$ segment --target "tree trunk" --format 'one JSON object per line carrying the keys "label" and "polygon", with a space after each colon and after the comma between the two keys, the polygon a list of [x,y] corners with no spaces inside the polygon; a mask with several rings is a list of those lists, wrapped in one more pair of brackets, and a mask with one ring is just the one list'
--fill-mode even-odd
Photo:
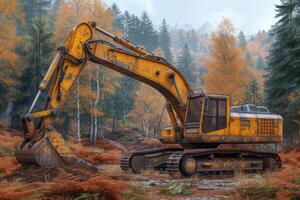
{"label": "tree trunk", "polygon": [[98,132],[99,136],[98,134],[99,138],[104,139],[104,136],[101,130],[101,126],[99,122],[98,124],[99,128],[98,126]]}
{"label": "tree trunk", "polygon": [[79,79],[78,77],[77,84],[77,139],[80,143],[81,137],[81,129],[80,120],[81,122],[80,117],[80,100],[79,85]]}
{"label": "tree trunk", "polygon": [[123,105],[123,123],[127,122],[126,121],[126,114],[125,105]]}
{"label": "tree trunk", "polygon": [[116,130],[116,118],[115,113],[113,117],[113,122],[112,133],[115,134]]}
{"label": "tree trunk", "polygon": [[[96,98],[94,102],[94,108],[96,108],[98,104],[100,95],[100,91],[99,76],[99,67],[97,64],[96,71],[97,69],[96,76],[96,83],[97,93]],[[98,117],[96,113],[94,113],[94,125],[93,142],[95,145],[97,141],[98,129]]]}
{"label": "tree trunk", "polygon": [[[91,99],[90,101],[90,135],[89,133],[90,137],[90,142],[94,143],[94,135],[93,120],[93,103]],[[90,65],[89,68],[89,90],[92,91],[92,73]]]}
{"label": "tree trunk", "polygon": [[4,126],[8,128],[8,127],[12,126],[11,125],[12,116],[11,115],[13,107],[13,103],[11,102],[10,101],[7,105],[6,110],[5,110],[3,118],[5,122]]}

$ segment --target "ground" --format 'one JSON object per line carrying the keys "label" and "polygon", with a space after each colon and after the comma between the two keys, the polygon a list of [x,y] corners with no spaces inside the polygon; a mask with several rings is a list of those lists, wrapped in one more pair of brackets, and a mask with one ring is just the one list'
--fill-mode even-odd
{"label": "ground", "polygon": [[92,163],[98,167],[98,171],[90,171],[82,168],[66,167],[58,169],[43,169],[36,166],[30,166],[24,167],[18,164],[14,156],[14,146],[22,140],[22,135],[20,131],[10,130],[0,130],[0,199],[14,200],[19,199],[112,199],[120,200],[122,199],[135,200],[176,200],[201,200],[224,199],[291,199],[295,200],[300,199],[300,148],[296,147],[288,150],[281,151],[280,154],[283,164],[282,170],[276,172],[260,174],[237,174],[233,177],[209,177],[173,178],[166,174],[161,174],[155,171],[146,171],[139,175],[125,173],[120,170],[119,165],[119,161],[122,154],[126,149],[133,150],[133,147],[138,149],[158,146],[162,146],[158,141],[152,140],[132,144],[129,140],[121,144],[108,140],[99,141],[96,145],[89,144],[88,140],[83,139],[81,143],[68,141],[69,144],[76,155]]}

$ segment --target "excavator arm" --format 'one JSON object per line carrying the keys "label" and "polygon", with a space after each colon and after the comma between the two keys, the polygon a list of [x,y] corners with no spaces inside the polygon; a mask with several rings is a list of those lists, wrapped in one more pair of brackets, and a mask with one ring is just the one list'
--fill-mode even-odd
{"label": "excavator arm", "polygon": [[[55,117],[60,111],[70,95],[71,90],[83,69],[89,61],[99,64],[140,81],[152,87],[158,91],[166,98],[167,104],[167,110],[171,120],[177,139],[181,140],[183,136],[181,128],[184,123],[188,101],[188,96],[190,91],[189,86],[183,75],[174,67],[161,58],[157,57],[143,49],[132,44],[97,27],[95,23],[82,23],[72,29],[66,38],[63,46],[59,48],[57,53],[39,87],[39,90],[28,112],[21,117],[25,138],[24,142],[17,147],[16,156],[19,162],[24,164],[33,163],[37,163],[42,166],[56,166],[62,164],[73,162],[83,162],[75,159],[62,137],[52,126],[53,121]],[[44,110],[33,112],[37,102],[43,92],[47,94]],[[95,31],[109,38],[108,40],[98,39],[94,39]]]}

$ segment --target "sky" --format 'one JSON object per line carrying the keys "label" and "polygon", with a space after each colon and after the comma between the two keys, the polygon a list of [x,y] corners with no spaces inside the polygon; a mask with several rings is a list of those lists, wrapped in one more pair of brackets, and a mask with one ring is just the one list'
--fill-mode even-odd
{"label": "sky", "polygon": [[186,24],[192,25],[193,28],[198,29],[207,21],[215,27],[222,19],[224,17],[231,19],[238,31],[243,30],[248,36],[256,33],[260,30],[269,30],[272,24],[276,23],[275,14],[276,16],[275,5],[280,3],[280,0],[206,0],[103,0],[109,7],[112,3],[116,3],[120,8],[122,12],[126,10],[133,14],[140,16],[143,11],[147,11],[155,25],[158,26],[164,17],[171,26],[176,24],[180,26]]}

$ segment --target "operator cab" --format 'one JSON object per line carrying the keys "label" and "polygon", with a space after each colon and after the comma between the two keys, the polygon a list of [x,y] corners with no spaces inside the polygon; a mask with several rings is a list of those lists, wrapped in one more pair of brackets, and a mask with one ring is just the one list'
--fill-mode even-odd
{"label": "operator cab", "polygon": [[230,97],[225,95],[217,95],[213,94],[205,95],[202,93],[195,95],[190,95],[189,100],[185,123],[184,125],[185,133],[198,133],[200,132],[207,133],[227,128],[227,118],[229,117]]}

